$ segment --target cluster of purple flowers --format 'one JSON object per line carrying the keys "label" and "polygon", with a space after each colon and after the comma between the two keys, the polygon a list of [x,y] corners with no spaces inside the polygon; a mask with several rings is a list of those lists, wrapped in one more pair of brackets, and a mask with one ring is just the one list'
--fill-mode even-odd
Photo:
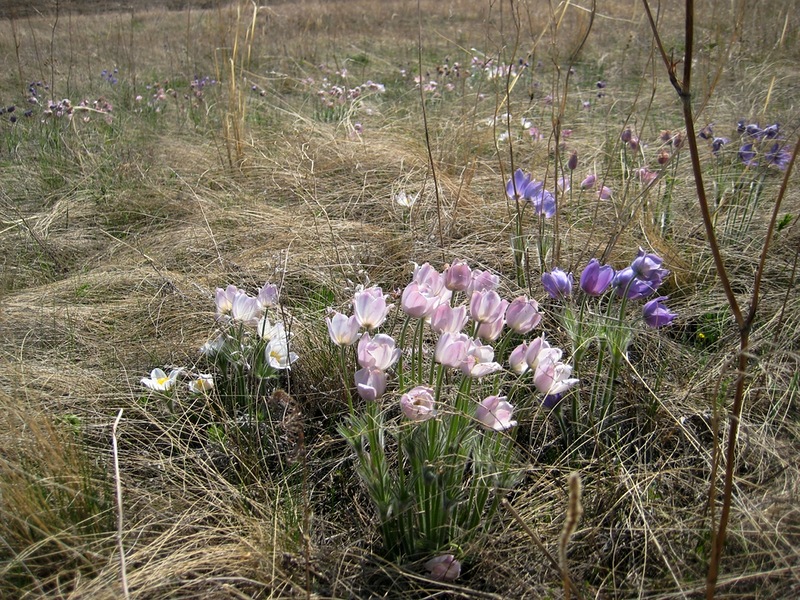
{"label": "cluster of purple flowers", "polygon": [[[737,132],[740,136],[740,146],[738,152],[738,158],[746,167],[769,166],[776,167],[781,170],[785,170],[791,157],[790,147],[780,138],[781,130],[779,122],[761,128],[757,123],[749,123],[743,119],[737,122]],[[714,124],[710,123],[701,129],[697,136],[710,142],[713,155],[718,156],[723,146],[731,142],[730,138],[714,135]]]}
{"label": "cluster of purple flowers", "polygon": [[[618,297],[633,300],[643,299],[652,296],[666,279],[670,272],[662,266],[664,260],[656,254],[648,253],[640,248],[637,256],[630,265],[618,271],[607,265],[601,265],[597,259],[592,259],[581,274],[579,285],[585,295],[596,297],[603,296],[610,288]],[[549,296],[555,299],[563,299],[571,296],[574,284],[573,274],[557,268],[542,275],[542,284]],[[663,303],[669,297],[661,296],[646,302],[643,308],[643,320],[649,327],[662,327],[672,322],[677,315],[670,312]]]}
{"label": "cluster of purple flowers", "polygon": [[[202,101],[204,93],[204,88],[207,86],[212,86],[216,84],[216,80],[208,76],[198,77],[196,75],[190,83],[190,89],[192,94],[197,100]],[[184,97],[188,99],[187,95]]]}
{"label": "cluster of purple flowers", "polygon": [[554,194],[544,188],[544,183],[531,178],[531,175],[522,171],[521,169],[517,169],[511,179],[507,182],[506,191],[509,198],[516,201],[524,200],[530,203],[537,214],[550,218],[556,214],[556,198]]}
{"label": "cluster of purple flowers", "polygon": [[366,92],[372,92],[381,93],[385,92],[385,87],[383,84],[374,82],[369,80],[358,86],[352,87],[342,84],[333,84],[326,77],[322,79],[320,88],[316,93],[324,108],[331,109],[353,101],[359,98]]}
{"label": "cluster of purple flowers", "polygon": [[118,83],[118,68],[113,68],[115,69],[109,70],[104,69],[101,73],[101,78],[112,86]]}
{"label": "cluster of purple flowers", "polygon": [[[8,121],[13,124],[17,122],[18,118],[18,114],[16,111],[16,105],[10,105],[6,107],[0,107],[0,117],[8,114]],[[33,112],[32,110],[27,110],[22,113],[24,117],[28,118],[32,116]]]}

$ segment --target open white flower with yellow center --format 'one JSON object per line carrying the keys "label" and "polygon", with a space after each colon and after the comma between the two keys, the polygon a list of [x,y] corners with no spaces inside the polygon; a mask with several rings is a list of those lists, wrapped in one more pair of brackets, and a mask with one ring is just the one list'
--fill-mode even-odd
{"label": "open white flower with yellow center", "polygon": [[270,366],[274,369],[281,370],[289,369],[292,364],[300,357],[295,353],[289,351],[288,340],[285,335],[272,338],[267,345],[265,349],[265,357]]}
{"label": "open white flower with yellow center", "polygon": [[209,374],[202,374],[202,373],[190,381],[188,385],[190,392],[195,393],[203,393],[211,390],[214,386],[214,382],[213,375]]}
{"label": "open white flower with yellow center", "polygon": [[173,369],[168,376],[161,368],[156,368],[151,371],[149,378],[142,378],[141,383],[146,387],[155,391],[168,391],[174,386],[178,376],[181,373],[182,369]]}

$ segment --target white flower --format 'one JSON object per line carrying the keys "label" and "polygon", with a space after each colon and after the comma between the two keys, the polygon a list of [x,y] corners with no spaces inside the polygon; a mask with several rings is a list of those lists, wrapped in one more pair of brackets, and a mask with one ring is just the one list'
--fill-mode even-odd
{"label": "white flower", "polygon": [[215,357],[222,349],[226,341],[226,337],[220,332],[216,331],[214,337],[201,346],[200,351],[201,354],[210,358]]}
{"label": "white flower", "polygon": [[289,369],[291,364],[295,362],[300,357],[295,353],[289,351],[288,340],[285,336],[274,338],[270,340],[265,349],[265,357],[269,364],[273,369],[282,370]]}
{"label": "white flower", "polygon": [[168,376],[161,368],[156,368],[151,371],[149,378],[142,378],[141,383],[146,387],[155,391],[169,391],[174,385],[178,376],[182,371],[182,369],[173,369]]}
{"label": "white flower", "polygon": [[214,383],[213,375],[209,374],[204,374],[200,373],[196,378],[189,382],[188,387],[191,393],[202,393],[213,389]]}
{"label": "white flower", "polygon": [[419,193],[415,195],[407,195],[405,191],[400,191],[394,198],[396,203],[402,207],[406,208],[411,209],[419,197]]}

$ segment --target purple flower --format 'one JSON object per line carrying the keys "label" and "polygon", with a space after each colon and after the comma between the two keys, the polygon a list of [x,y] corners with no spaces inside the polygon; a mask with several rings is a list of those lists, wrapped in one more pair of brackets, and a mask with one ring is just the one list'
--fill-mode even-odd
{"label": "purple flower", "polygon": [[518,200],[522,198],[527,187],[531,181],[531,177],[520,169],[517,169],[514,174],[512,179],[507,182],[506,189],[508,197],[514,200]]}
{"label": "purple flower", "polygon": [[467,289],[471,283],[472,271],[468,264],[463,260],[456,260],[453,264],[444,269],[445,287],[452,291],[463,291]]}
{"label": "purple flower", "polygon": [[668,270],[661,267],[663,259],[655,254],[647,253],[640,247],[638,254],[631,264],[631,268],[636,278],[654,284],[657,288],[669,274]]}
{"label": "purple flower", "polygon": [[544,189],[543,182],[532,180],[527,187],[524,195],[525,199],[529,201],[537,214],[543,215],[547,218],[551,218],[556,213],[556,200],[552,193]]}
{"label": "purple flower", "polygon": [[677,315],[669,311],[662,301],[667,300],[668,296],[662,296],[646,302],[643,308],[643,318],[646,324],[651,327],[656,328],[670,324]]}
{"label": "purple flower", "polygon": [[708,124],[699,131],[698,136],[702,139],[712,139],[713,135],[713,123]]}
{"label": "purple flower", "polygon": [[555,268],[550,272],[542,273],[542,283],[547,293],[554,299],[564,298],[571,295],[574,280],[572,273],[567,273],[559,268]]}
{"label": "purple flower", "polygon": [[723,137],[715,137],[712,141],[712,152],[715,156],[719,154],[722,146],[730,142],[730,139]]}
{"label": "purple flower", "polygon": [[634,300],[646,297],[655,292],[657,286],[636,277],[633,269],[629,266],[617,272],[612,281],[612,286],[617,296]]}
{"label": "purple flower", "polygon": [[762,134],[765,139],[773,139],[777,137],[779,133],[780,125],[776,123],[766,127],[762,130]]}
{"label": "purple flower", "polygon": [[577,151],[573,151],[567,163],[567,166],[570,171],[573,171],[577,168],[578,164],[578,156]]}
{"label": "purple flower", "polygon": [[758,166],[758,162],[755,160],[756,154],[754,147],[752,143],[749,143],[742,146],[739,150],[738,154],[740,159],[745,165],[749,167],[753,167]]}
{"label": "purple flower", "polygon": [[765,153],[765,158],[768,164],[776,166],[781,170],[785,170],[787,167],[791,158],[791,155],[786,147],[778,143],[776,143],[771,146],[770,150]]}
{"label": "purple flower", "polygon": [[601,265],[597,259],[592,259],[580,275],[580,287],[587,295],[594,296],[601,296],[608,288],[615,275],[613,267],[606,265]]}

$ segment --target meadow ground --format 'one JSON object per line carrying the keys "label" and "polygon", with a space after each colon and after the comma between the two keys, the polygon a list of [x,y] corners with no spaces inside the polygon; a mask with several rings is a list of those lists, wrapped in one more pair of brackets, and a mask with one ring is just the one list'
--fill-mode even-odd
{"label": "meadow ground", "polygon": [[[800,127],[800,25],[793,1],[696,3],[692,85],[698,160],[724,273],[718,268],[701,211],[681,105],[639,0],[564,3],[467,0],[349,0],[226,4],[182,2],[176,11],[142,5],[93,13],[89,3],[6,4],[0,23],[0,299],[0,596],[7,598],[554,598],[568,595],[586,598],[690,598],[704,595],[718,524],[729,500],[729,525],[716,590],[718,598],[791,598],[800,595],[799,355],[800,192],[789,165]],[[439,380],[438,416],[417,427],[398,406],[407,381],[433,381],[435,337],[420,325],[408,342],[401,303],[415,263],[442,269],[458,260],[497,276],[498,292],[509,300],[523,294],[538,300],[543,318],[526,341],[544,332],[577,379],[554,410],[545,405],[535,362],[522,378],[512,371],[507,350],[524,339],[506,328],[494,356],[504,370],[471,382],[453,369]],[[396,306],[380,329],[405,344],[401,362],[368,374],[390,379],[379,403],[358,399],[379,387],[372,379],[355,394],[353,356],[332,345],[325,321],[332,308],[350,316],[354,292],[378,284]],[[642,325],[642,299],[594,298],[579,289],[579,277],[593,257],[622,271],[642,249],[664,260],[651,267],[666,305],[650,305],[649,327]],[[254,297],[267,280],[279,286],[281,300],[267,314],[288,331],[268,341],[216,317],[215,309],[237,314],[216,291],[233,285]],[[479,506],[479,525],[425,530],[432,506],[413,504],[454,473],[443,511]],[[409,441],[440,424],[463,429],[462,454],[428,457],[416,464]],[[684,14],[675,2],[655,15],[667,59],[683,74]],[[365,465],[375,465],[380,449],[392,484],[420,468],[409,495],[385,511]],[[488,393],[508,395],[517,425],[495,433],[481,430],[475,406]],[[361,413],[386,425],[386,438],[344,438],[342,425]],[[506,184],[520,168],[552,192],[515,200]],[[246,345],[220,358],[199,350],[221,328]],[[183,369],[173,389],[154,392],[141,383],[153,369]],[[453,554],[463,567],[455,581],[424,566],[437,553]],[[541,275],[557,267],[574,274],[574,291],[564,300]],[[386,533],[400,506],[414,528]],[[569,489],[569,474],[580,475],[582,513]],[[215,376],[213,389],[197,383],[200,372]],[[299,358],[286,370],[286,344]],[[488,508],[473,499],[486,488]],[[473,404],[457,403],[472,388]]]}

